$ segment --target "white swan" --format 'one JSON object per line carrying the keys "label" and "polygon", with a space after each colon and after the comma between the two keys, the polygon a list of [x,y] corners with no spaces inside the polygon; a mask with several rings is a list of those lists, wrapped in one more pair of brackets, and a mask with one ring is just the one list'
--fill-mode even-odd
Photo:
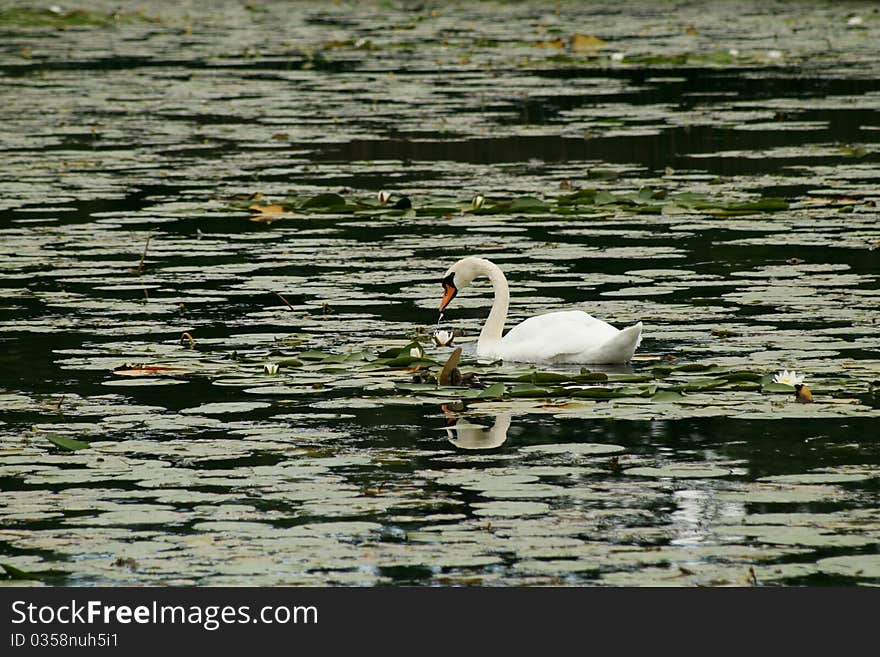
{"label": "white swan", "polygon": [[556,363],[617,364],[630,361],[641,340],[642,322],[621,330],[580,310],[552,312],[532,317],[515,326],[502,338],[502,333],[507,315],[510,297],[508,283],[501,269],[489,260],[473,257],[466,257],[453,264],[447,271],[442,281],[444,294],[439,306],[442,313],[459,291],[480,276],[488,277],[493,286],[494,300],[491,310],[479,336],[476,353],[479,358],[527,362]]}

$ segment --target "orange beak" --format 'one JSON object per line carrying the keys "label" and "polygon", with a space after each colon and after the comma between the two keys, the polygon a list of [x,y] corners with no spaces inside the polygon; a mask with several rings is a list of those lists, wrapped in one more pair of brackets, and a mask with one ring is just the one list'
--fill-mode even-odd
{"label": "orange beak", "polygon": [[444,294],[442,298],[438,309],[442,312],[449,304],[456,295],[458,291],[455,286],[449,283],[444,283]]}

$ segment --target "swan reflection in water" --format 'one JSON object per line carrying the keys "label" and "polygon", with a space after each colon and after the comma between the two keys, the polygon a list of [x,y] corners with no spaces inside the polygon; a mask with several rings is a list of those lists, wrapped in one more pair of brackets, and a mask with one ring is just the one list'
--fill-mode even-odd
{"label": "swan reflection in water", "polygon": [[511,424],[511,414],[500,414],[495,417],[494,424],[490,427],[475,423],[464,417],[456,417],[447,411],[447,416],[455,423],[445,429],[449,442],[461,449],[470,450],[483,450],[496,448],[502,445],[507,439],[508,430]]}

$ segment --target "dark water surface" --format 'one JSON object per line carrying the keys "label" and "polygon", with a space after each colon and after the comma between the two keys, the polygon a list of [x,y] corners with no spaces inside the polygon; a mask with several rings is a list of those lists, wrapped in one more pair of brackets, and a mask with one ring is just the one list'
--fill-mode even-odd
{"label": "dark water surface", "polygon": [[[775,585],[880,583],[880,362],[877,337],[880,312],[880,78],[876,53],[880,16],[865,3],[694,5],[671,13],[655,5],[467,4],[437,7],[391,3],[213,3],[208,7],[156,1],[135,12],[97,1],[65,14],[0,1],[0,563],[12,566],[4,583],[95,584]],[[431,343],[445,268],[469,253],[491,258],[504,269],[513,287],[509,325],[542,311],[579,307],[618,326],[644,322],[640,359],[624,366],[588,368],[608,378],[585,385],[580,369],[481,363],[469,356],[492,297],[484,284],[459,294],[442,324],[462,331],[463,372],[477,375],[470,389],[422,384],[452,353]],[[793,388],[770,381],[783,368],[805,374],[814,403],[796,403]],[[426,357],[405,362],[415,339]],[[377,205],[380,189],[393,194],[390,206]],[[405,195],[412,209],[389,207]]]}

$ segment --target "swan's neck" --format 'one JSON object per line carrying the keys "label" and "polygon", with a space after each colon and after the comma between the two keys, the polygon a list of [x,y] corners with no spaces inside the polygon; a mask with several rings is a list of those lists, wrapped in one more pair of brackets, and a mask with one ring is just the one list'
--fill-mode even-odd
{"label": "swan's neck", "polygon": [[483,261],[481,273],[485,274],[489,279],[493,287],[494,297],[492,308],[479,336],[477,347],[478,354],[488,352],[501,341],[504,325],[506,321],[510,299],[508,283],[501,269],[489,261]]}

